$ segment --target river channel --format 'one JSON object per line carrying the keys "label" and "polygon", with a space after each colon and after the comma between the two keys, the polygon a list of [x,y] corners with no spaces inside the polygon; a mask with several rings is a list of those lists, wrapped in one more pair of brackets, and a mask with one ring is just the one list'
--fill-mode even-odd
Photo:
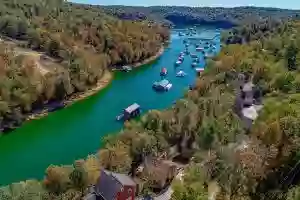
{"label": "river channel", "polygon": [[[115,73],[114,78],[110,85],[97,94],[86,99],[75,103],[67,108],[51,113],[46,117],[37,120],[26,122],[23,126],[12,132],[0,138],[0,185],[5,185],[10,183],[28,179],[41,179],[44,175],[45,169],[51,164],[57,165],[66,164],[70,164],[77,159],[84,158],[89,154],[95,153],[100,147],[102,137],[108,134],[115,133],[121,129],[123,124],[114,119],[124,108],[135,102],[141,105],[143,112],[153,109],[164,109],[172,105],[174,101],[182,97],[189,84],[193,84],[197,76],[195,70],[191,67],[192,59],[187,55],[182,65],[177,68],[173,67],[179,53],[184,50],[183,39],[188,36],[178,37],[178,30],[173,30],[169,46],[165,50],[161,57],[152,63],[135,69],[130,73],[119,72]],[[152,88],[152,83],[157,80],[160,80],[160,72],[162,67],[167,68],[168,72],[167,79],[174,85],[169,91],[164,93],[157,93]],[[198,29],[197,37],[212,37],[218,33],[218,29],[211,27],[204,27]],[[186,72],[188,76],[182,77],[176,77],[176,72],[180,69]],[[215,38],[216,46],[216,52],[220,51],[220,42],[219,37]],[[195,53],[195,46],[189,46],[191,53]],[[203,68],[205,63],[202,59],[200,64]]]}

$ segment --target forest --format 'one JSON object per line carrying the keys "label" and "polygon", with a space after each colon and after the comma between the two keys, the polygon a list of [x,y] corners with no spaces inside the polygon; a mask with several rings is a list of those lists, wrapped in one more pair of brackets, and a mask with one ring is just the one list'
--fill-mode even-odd
{"label": "forest", "polygon": [[158,24],[152,25],[146,21],[140,22],[123,21],[103,13],[100,7],[68,3],[62,0],[42,0],[38,1],[28,0],[0,0],[0,74],[1,78],[0,89],[0,134],[18,127],[31,113],[38,112],[46,106],[61,107],[64,101],[73,95],[87,90],[97,85],[99,80],[114,67],[136,63],[155,55],[161,48],[163,43],[167,41],[169,36],[169,30]]}
{"label": "forest", "polygon": [[[300,129],[299,125],[300,85],[300,37],[300,23],[296,21],[287,21],[279,25],[276,30],[260,37],[254,37],[242,43],[224,45],[220,54],[209,61],[208,65],[204,73],[198,78],[194,89],[187,92],[184,98],[179,100],[169,109],[162,111],[153,110],[148,113],[139,121],[131,121],[125,124],[125,128],[118,134],[114,134],[100,140],[105,146],[95,155],[90,155],[84,160],[80,160],[69,166],[49,166],[45,173],[44,181],[29,180],[21,183],[16,183],[0,189],[0,199],[30,200],[50,199],[54,200],[69,199],[79,200],[87,191],[87,186],[95,183],[102,168],[117,172],[128,173],[133,172],[142,160],[147,156],[157,157],[175,146],[180,156],[190,161],[184,172],[183,183],[175,181],[172,186],[174,191],[172,195],[172,200],[203,200],[214,194],[216,199],[229,200],[299,200],[299,149]],[[263,106],[258,117],[251,126],[247,128],[235,108],[236,104],[237,89],[241,75],[252,82],[261,91]]]}
{"label": "forest", "polygon": [[103,9],[106,13],[116,16],[122,19],[127,19],[139,21],[145,19],[162,22],[167,25],[192,25],[196,24],[209,25],[217,25],[224,28],[230,28],[236,25],[243,25],[247,24],[251,22],[263,21],[268,19],[277,20],[298,19],[300,15],[300,10],[291,10],[274,8],[252,7],[241,7],[229,8],[215,7],[217,8],[209,7],[193,7],[171,6],[161,6],[143,7],[121,6],[104,6]]}

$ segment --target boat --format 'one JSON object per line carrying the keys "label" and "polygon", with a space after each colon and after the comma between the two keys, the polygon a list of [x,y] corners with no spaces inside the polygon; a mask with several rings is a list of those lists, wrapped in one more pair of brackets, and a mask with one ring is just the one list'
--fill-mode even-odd
{"label": "boat", "polygon": [[204,68],[195,68],[196,72],[200,73],[204,71]]}
{"label": "boat", "polygon": [[178,77],[184,77],[186,74],[184,71],[180,70],[176,75]]}
{"label": "boat", "polygon": [[196,67],[198,64],[199,63],[193,62],[192,65],[192,67]]}
{"label": "boat", "polygon": [[125,121],[135,117],[139,116],[141,112],[140,105],[136,103],[134,103],[132,104],[125,109],[123,111],[120,115],[116,116],[116,120],[120,121],[121,120]]}
{"label": "boat", "polygon": [[182,61],[184,61],[184,57],[182,56],[181,55],[178,59],[178,61],[184,62]]}
{"label": "boat", "polygon": [[198,51],[202,51],[205,50],[201,47],[198,47],[197,46],[196,51],[200,52]]}
{"label": "boat", "polygon": [[122,71],[128,72],[132,70],[132,67],[128,66],[123,66],[122,69]]}
{"label": "boat", "polygon": [[154,87],[152,88],[158,91],[167,91],[171,89],[172,85],[168,80],[164,79],[163,80],[154,82],[152,87]]}
{"label": "boat", "polygon": [[188,55],[191,53],[187,50],[189,49],[185,49],[185,54]]}
{"label": "boat", "polygon": [[193,61],[193,62],[198,63],[200,62],[200,59],[199,58],[195,58]]}
{"label": "boat", "polygon": [[181,32],[179,32],[178,34],[179,36],[183,36],[185,35]]}
{"label": "boat", "polygon": [[162,68],[161,72],[160,73],[161,76],[166,76],[167,74],[167,69],[166,68]]}
{"label": "boat", "polygon": [[195,54],[190,54],[192,58],[197,58],[199,57]]}
{"label": "boat", "polygon": [[185,47],[188,47],[190,45],[187,43],[186,42]]}
{"label": "boat", "polygon": [[185,38],[183,41],[184,44],[188,42],[187,41]]}
{"label": "boat", "polygon": [[175,62],[176,67],[177,66],[179,65],[182,64],[182,61],[178,60]]}

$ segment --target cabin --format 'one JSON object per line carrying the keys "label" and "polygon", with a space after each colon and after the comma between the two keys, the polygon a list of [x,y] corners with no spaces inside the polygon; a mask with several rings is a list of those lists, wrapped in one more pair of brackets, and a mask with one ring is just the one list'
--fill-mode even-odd
{"label": "cabin", "polygon": [[96,185],[91,188],[90,189],[89,194],[82,199],[87,200],[134,200],[136,195],[136,188],[137,184],[128,176],[124,174],[116,173],[105,170],[102,170],[99,178],[96,184]]}
{"label": "cabin", "polygon": [[154,82],[153,87],[155,90],[161,91],[165,91],[169,90],[172,86],[172,85],[168,80],[164,79],[163,80],[156,82]]}
{"label": "cabin", "polygon": [[124,110],[124,114],[123,112],[124,116],[124,120],[129,120],[127,119],[133,118],[139,116],[141,111],[140,109],[140,105],[136,103],[135,103],[131,105],[125,109]]}

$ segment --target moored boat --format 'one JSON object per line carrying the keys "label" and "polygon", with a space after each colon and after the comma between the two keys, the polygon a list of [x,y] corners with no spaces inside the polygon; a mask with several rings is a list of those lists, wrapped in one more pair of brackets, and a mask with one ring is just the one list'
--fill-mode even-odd
{"label": "moored boat", "polygon": [[122,71],[128,72],[132,70],[132,67],[128,66],[123,66],[122,69]]}
{"label": "moored boat", "polygon": [[193,62],[198,63],[200,62],[200,59],[199,58],[195,58],[193,61]]}
{"label": "moored boat", "polygon": [[193,53],[190,54],[192,58],[197,58],[199,57],[195,54],[191,54]]}
{"label": "moored boat", "polygon": [[178,67],[181,63],[182,65],[182,61],[178,60],[175,62],[176,67],[177,65]]}
{"label": "moored boat", "polygon": [[176,75],[178,77],[184,77],[186,74],[184,71],[180,70]]}
{"label": "moored boat", "polygon": [[201,47],[197,47],[196,50],[198,52],[203,51],[205,49]]}
{"label": "moored boat", "polygon": [[196,72],[200,73],[204,71],[204,68],[195,68]]}
{"label": "moored boat", "polygon": [[167,69],[166,68],[162,68],[160,74],[162,76],[166,76],[167,74]]}
{"label": "moored boat", "polygon": [[198,63],[194,62],[190,65],[193,67],[195,67],[199,64]]}

